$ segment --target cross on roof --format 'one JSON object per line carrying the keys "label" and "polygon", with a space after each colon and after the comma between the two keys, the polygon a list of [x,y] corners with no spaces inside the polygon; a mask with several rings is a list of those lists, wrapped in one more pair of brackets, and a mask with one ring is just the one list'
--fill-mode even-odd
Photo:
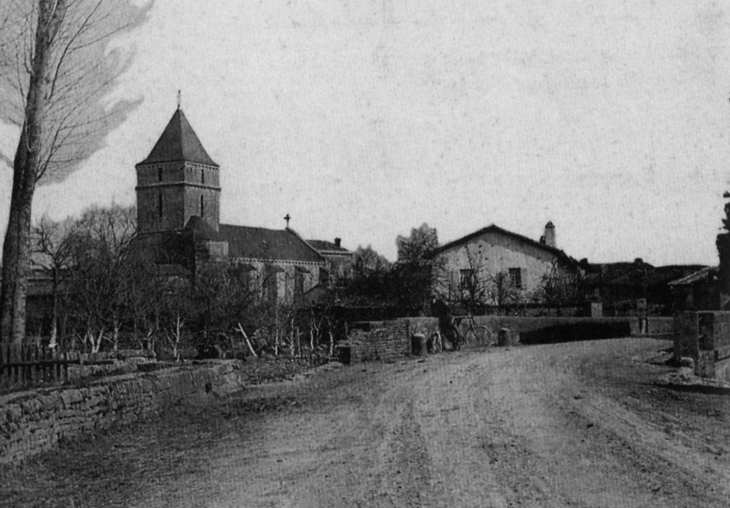
{"label": "cross on roof", "polygon": [[287,212],[287,214],[284,218],[286,222],[286,226],[288,229],[289,225],[289,222],[291,218],[289,214]]}

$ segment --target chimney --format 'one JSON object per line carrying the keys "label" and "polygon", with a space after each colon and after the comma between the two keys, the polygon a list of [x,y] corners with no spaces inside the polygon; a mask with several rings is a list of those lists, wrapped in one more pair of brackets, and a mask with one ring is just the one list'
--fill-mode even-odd
{"label": "chimney", "polygon": [[341,246],[341,238],[337,237],[334,240],[335,246],[338,248],[342,247]]}
{"label": "chimney", "polygon": [[546,224],[544,232],[545,244],[550,247],[557,248],[555,228],[554,224],[551,221]]}

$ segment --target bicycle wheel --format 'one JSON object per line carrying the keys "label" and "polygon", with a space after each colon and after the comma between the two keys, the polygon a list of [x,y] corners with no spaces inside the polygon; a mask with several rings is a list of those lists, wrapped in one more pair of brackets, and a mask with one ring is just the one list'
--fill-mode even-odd
{"label": "bicycle wheel", "polygon": [[475,327],[470,327],[465,334],[465,339],[466,345],[472,348],[477,347],[485,347],[491,345],[491,332],[486,326],[477,326]]}
{"label": "bicycle wheel", "polygon": [[479,345],[485,347],[493,346],[496,345],[496,338],[490,328],[486,326],[479,326],[475,328],[475,333],[479,339]]}
{"label": "bicycle wheel", "polygon": [[476,332],[474,327],[470,327],[463,336],[463,345],[469,348],[473,348],[479,345],[479,338]]}

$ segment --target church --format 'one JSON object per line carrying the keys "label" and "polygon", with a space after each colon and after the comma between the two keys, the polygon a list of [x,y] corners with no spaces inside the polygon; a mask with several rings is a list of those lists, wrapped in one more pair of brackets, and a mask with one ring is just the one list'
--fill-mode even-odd
{"label": "church", "polygon": [[179,105],[148,156],[136,166],[137,183],[136,192],[138,215],[138,241],[146,255],[159,265],[181,268],[194,276],[207,262],[226,261],[237,265],[250,274],[247,280],[253,289],[259,281],[261,294],[269,303],[294,303],[326,277],[326,260],[323,255],[288,226],[284,229],[278,230],[220,223],[220,167],[208,154]]}

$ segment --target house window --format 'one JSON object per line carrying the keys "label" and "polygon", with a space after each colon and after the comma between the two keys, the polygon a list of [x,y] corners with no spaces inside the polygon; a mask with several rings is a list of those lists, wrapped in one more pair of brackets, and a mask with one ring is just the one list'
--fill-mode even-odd
{"label": "house window", "polygon": [[158,215],[161,220],[163,216],[163,198],[162,193],[158,193]]}
{"label": "house window", "polygon": [[510,283],[512,287],[518,289],[522,289],[522,268],[509,268]]}
{"label": "house window", "polygon": [[319,273],[319,284],[325,287],[329,285],[330,281],[330,276],[329,271],[323,268],[320,268]]}
{"label": "house window", "polygon": [[460,272],[460,287],[463,289],[469,289],[473,287],[475,274],[473,269],[461,269]]}

